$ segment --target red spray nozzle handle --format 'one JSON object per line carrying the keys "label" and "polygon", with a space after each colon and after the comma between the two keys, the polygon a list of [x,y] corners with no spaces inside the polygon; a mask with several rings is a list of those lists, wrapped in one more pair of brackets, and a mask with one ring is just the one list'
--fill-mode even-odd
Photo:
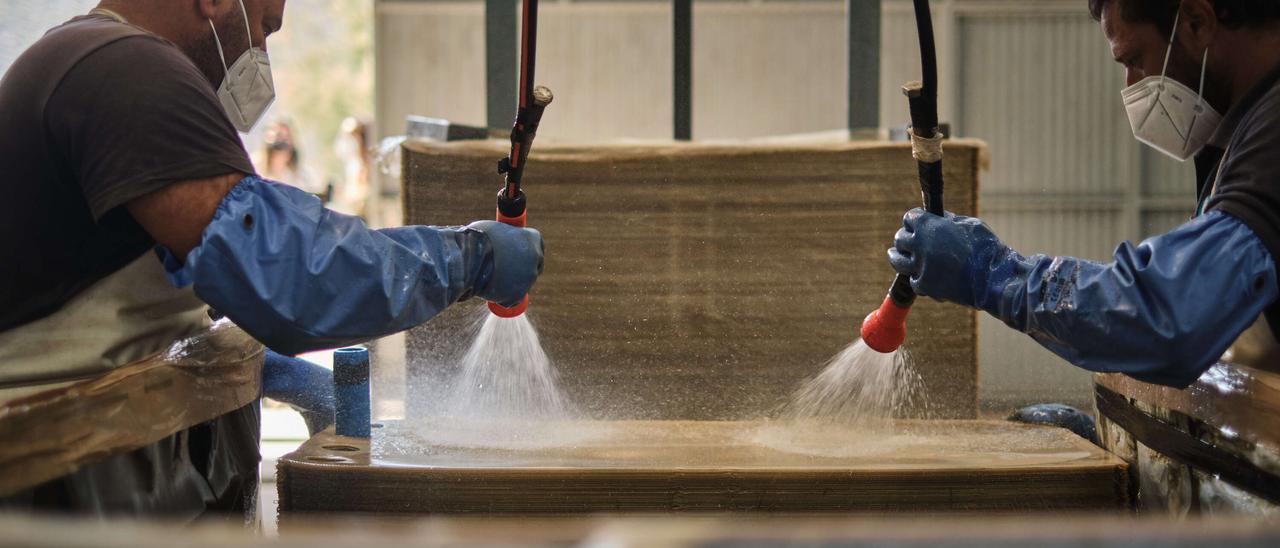
{"label": "red spray nozzle handle", "polygon": [[526,225],[527,215],[527,211],[522,211],[519,216],[511,217],[506,216],[499,210],[496,216],[496,220],[508,225],[524,228]]}
{"label": "red spray nozzle handle", "polygon": [[[527,310],[529,302],[529,298],[527,294],[520,303],[513,307],[509,308],[505,307],[493,302],[488,302],[488,307],[491,313],[501,318],[509,319],[517,317],[521,315]],[[499,210],[496,216],[498,221],[509,225],[523,228],[526,226],[527,212],[522,211],[520,215],[516,217],[510,217],[506,216]]]}
{"label": "red spray nozzle handle", "polygon": [[520,303],[513,307],[507,308],[493,302],[488,302],[488,307],[491,313],[501,318],[508,319],[515,318],[525,313],[528,307],[529,301],[527,294]]}
{"label": "red spray nozzle handle", "polygon": [[864,320],[861,327],[861,336],[864,343],[873,350],[882,353],[891,353],[897,350],[902,344],[906,335],[905,320],[911,309],[910,307],[901,307],[894,303],[892,298],[886,298],[879,309],[869,314]]}

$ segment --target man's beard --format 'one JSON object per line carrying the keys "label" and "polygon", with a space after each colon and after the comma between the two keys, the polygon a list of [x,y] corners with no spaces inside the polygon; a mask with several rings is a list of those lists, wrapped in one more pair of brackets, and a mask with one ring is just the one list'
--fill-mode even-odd
{"label": "man's beard", "polygon": [[[220,56],[218,43],[211,30],[191,36],[177,44],[215,89],[220,86],[226,75],[226,69]],[[238,10],[233,10],[221,21],[214,21],[226,58],[227,67],[234,62],[248,49],[249,41],[243,17]]]}

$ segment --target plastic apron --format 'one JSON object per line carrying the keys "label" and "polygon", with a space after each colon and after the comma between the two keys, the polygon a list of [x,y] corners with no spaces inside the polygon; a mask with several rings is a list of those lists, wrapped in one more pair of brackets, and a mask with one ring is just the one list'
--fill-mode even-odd
{"label": "plastic apron", "polygon": [[[180,522],[217,515],[233,523],[256,524],[259,418],[257,401],[132,451],[107,456],[68,475],[30,489],[0,498],[0,511],[15,510],[106,516],[160,516]],[[207,306],[189,289],[177,290],[167,281],[158,257],[148,251],[125,267],[89,287],[52,315],[0,333],[0,403],[90,378],[169,348],[176,341],[209,328]]]}
{"label": "plastic apron", "polygon": [[190,289],[176,289],[167,281],[161,263],[153,253],[147,252],[123,268],[92,285],[51,315],[0,333],[0,403],[105,373],[111,369],[152,355],[166,348],[178,339],[189,336],[209,326],[207,307]]}

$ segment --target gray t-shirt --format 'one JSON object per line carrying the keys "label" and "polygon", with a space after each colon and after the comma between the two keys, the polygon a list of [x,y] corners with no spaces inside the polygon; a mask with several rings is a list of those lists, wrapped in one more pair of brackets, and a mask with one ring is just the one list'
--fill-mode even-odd
{"label": "gray t-shirt", "polygon": [[253,167],[210,82],[174,44],[138,28],[101,16],[82,16],[54,28],[20,56],[0,81],[0,220],[0,332],[53,313],[86,287],[130,263],[155,245],[153,240],[132,218],[123,204],[173,183],[236,173],[254,173]]}
{"label": "gray t-shirt", "polygon": [[1220,210],[1240,219],[1263,241],[1275,259],[1280,260],[1280,65],[1273,69],[1224,115],[1223,121],[1211,139],[1203,154],[1211,158],[1215,156],[1223,158],[1215,169],[1200,169],[1200,196],[1208,196],[1215,179],[1219,184],[1206,204],[1205,211]]}
{"label": "gray t-shirt", "polygon": [[[1276,261],[1280,262],[1280,65],[1273,69],[1224,115],[1223,120],[1205,148],[1196,158],[1198,194],[1205,203],[1204,211],[1219,210],[1238,218],[1258,236]],[[1280,338],[1280,303],[1271,303],[1265,314],[1276,335]]]}

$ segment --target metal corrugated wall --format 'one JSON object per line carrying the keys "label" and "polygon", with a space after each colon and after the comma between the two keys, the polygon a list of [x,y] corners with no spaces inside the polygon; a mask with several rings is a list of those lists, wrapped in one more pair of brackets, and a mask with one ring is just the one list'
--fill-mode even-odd
{"label": "metal corrugated wall", "polygon": [[[800,0],[753,2],[694,2],[693,132],[696,139],[752,137],[839,129],[845,121],[845,39],[842,1]],[[543,3],[540,13],[538,81],[556,91],[555,123],[542,127],[541,139],[585,142],[630,138],[664,139],[672,136],[672,35],[669,2],[657,0],[621,1],[576,0]],[[478,125],[486,120],[483,3],[476,0],[377,0],[377,93],[379,130],[384,136],[401,133],[406,114],[424,114]]]}

